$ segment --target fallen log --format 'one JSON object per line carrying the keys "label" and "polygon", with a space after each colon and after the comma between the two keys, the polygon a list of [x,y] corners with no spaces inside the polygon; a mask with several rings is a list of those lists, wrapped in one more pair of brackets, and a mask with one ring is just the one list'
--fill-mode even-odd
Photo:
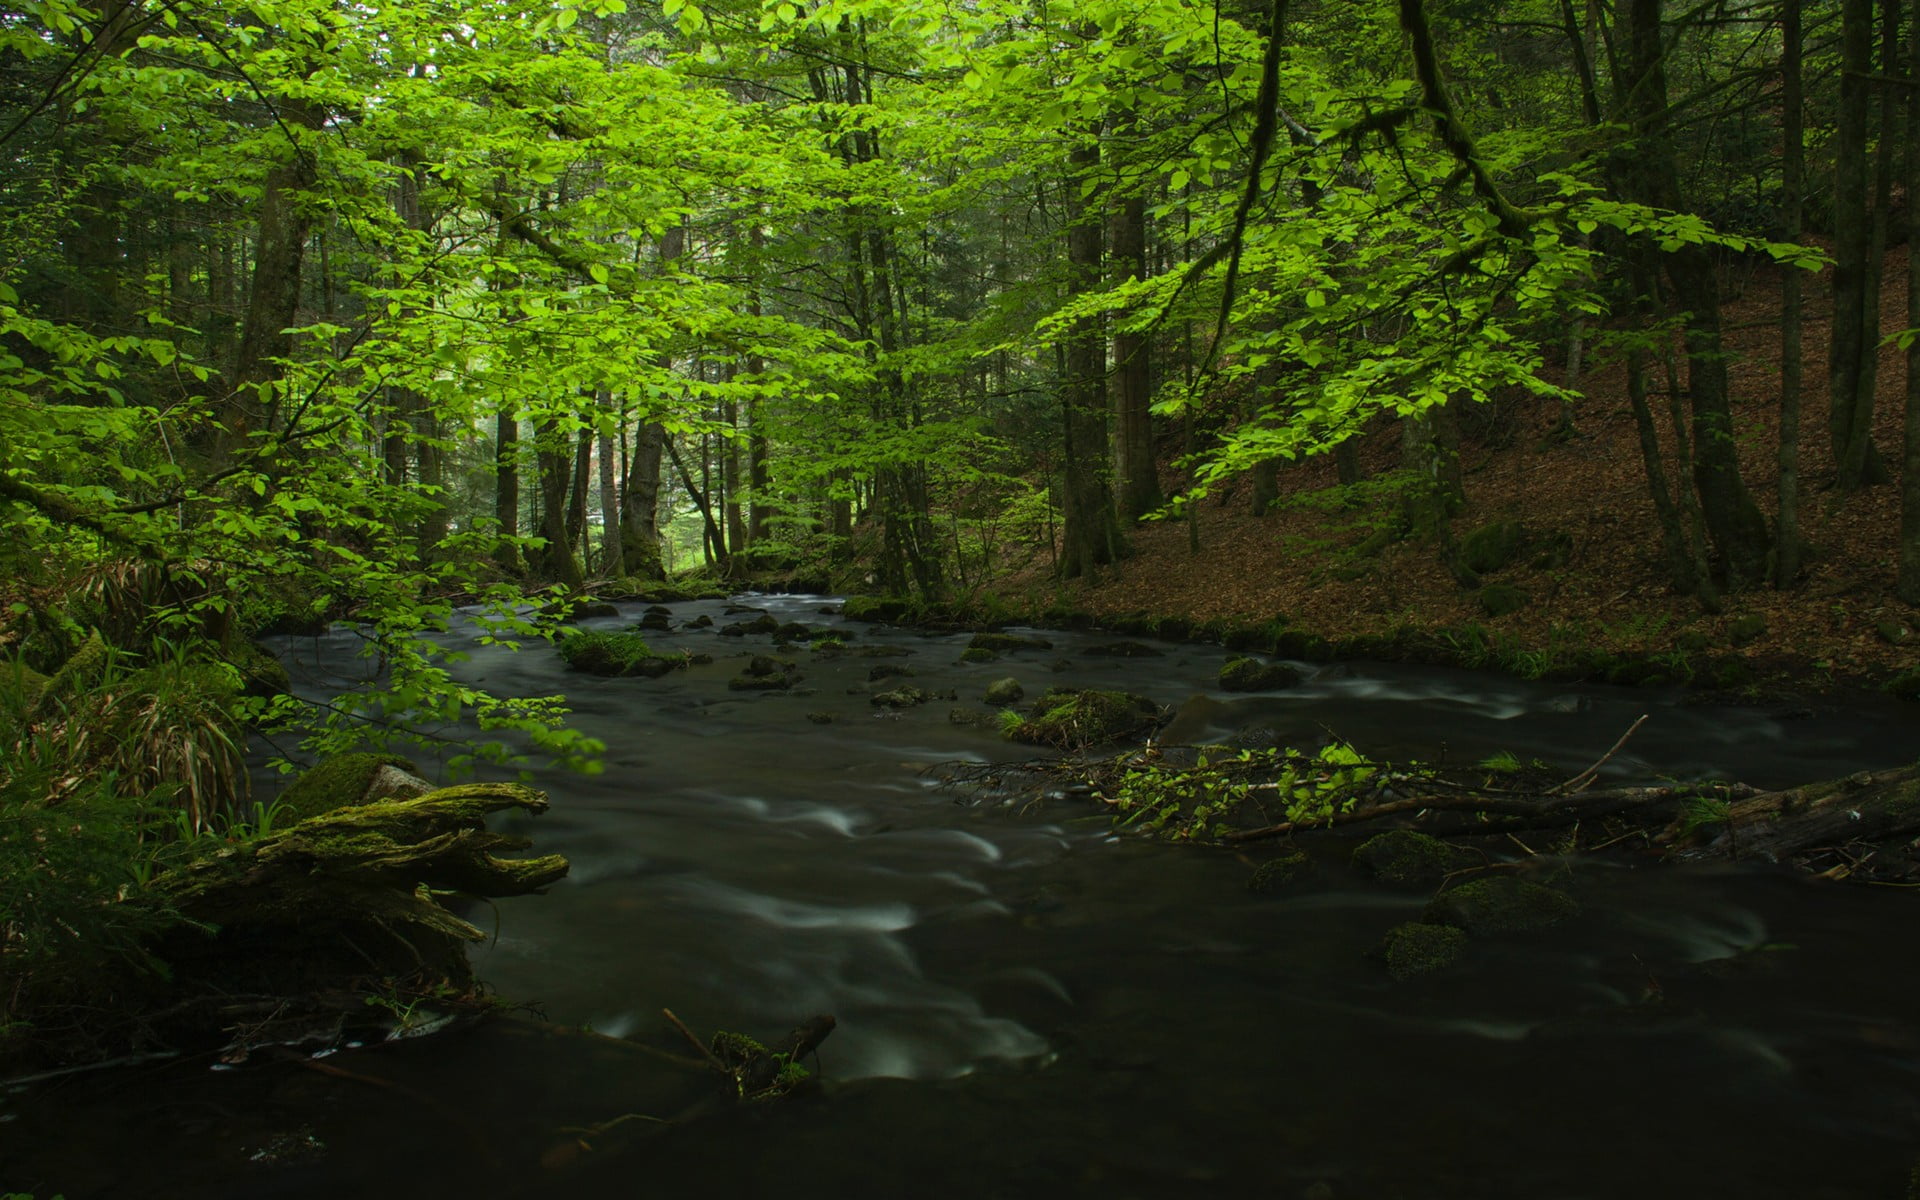
{"label": "fallen log", "polygon": [[289,978],[305,977],[318,986],[340,978],[424,975],[439,985],[463,989],[473,983],[463,947],[487,935],[442,903],[452,897],[490,898],[539,892],[566,875],[569,863],[561,856],[506,857],[531,845],[528,839],[485,829],[486,817],[503,811],[544,812],[549,804],[542,794],[516,783],[476,783],[434,790],[419,796],[336,809],[252,840],[229,844],[155,880],[154,897],[200,928],[218,931],[212,940],[176,935],[161,956],[232,985],[281,990]]}
{"label": "fallen log", "polygon": [[[1630,787],[1563,794],[1548,792],[1534,797],[1465,789],[1436,792],[1360,807],[1316,822],[1283,822],[1259,828],[1231,832],[1221,837],[1222,842],[1237,843],[1270,839],[1311,830],[1362,824],[1392,817],[1420,818],[1432,812],[1504,818],[1476,831],[1505,833],[1560,827],[1605,816],[1679,806],[1702,795],[1701,785]],[[1757,790],[1743,785],[1712,785],[1712,792],[1728,799],[1756,795]]]}
{"label": "fallen log", "polygon": [[[1696,856],[1714,855],[1788,863],[1821,849],[1860,843],[1881,843],[1920,836],[1920,764],[1885,771],[1865,772],[1790,789],[1753,794],[1727,807],[1723,819],[1708,827],[1710,838],[1686,852]],[[1673,846],[1692,832],[1677,820],[1655,840]]]}

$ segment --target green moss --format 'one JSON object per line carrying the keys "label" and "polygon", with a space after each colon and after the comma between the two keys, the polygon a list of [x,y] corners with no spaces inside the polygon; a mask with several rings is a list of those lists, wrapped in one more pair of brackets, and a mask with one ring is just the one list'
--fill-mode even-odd
{"label": "green moss", "polygon": [[1087,689],[1049,691],[1040,698],[1027,718],[1007,732],[1013,741],[1064,748],[1082,748],[1145,732],[1160,723],[1161,709],[1147,698],[1122,692]]}
{"label": "green moss", "polygon": [[1885,690],[1899,699],[1908,700],[1920,700],[1920,668],[1913,668],[1897,675],[1886,684]]}
{"label": "green moss", "polygon": [[1749,613],[1736,618],[1728,625],[1728,641],[1732,646],[1739,647],[1747,645],[1765,636],[1768,631],[1768,623],[1763,615],[1756,613]]}
{"label": "green moss", "polygon": [[716,1058],[731,1068],[765,1057],[769,1054],[767,1047],[747,1035],[726,1031],[715,1032],[711,1044],[711,1048]]}
{"label": "green moss", "polygon": [[240,673],[246,694],[265,697],[279,696],[288,693],[291,687],[291,679],[285,666],[280,660],[255,642],[243,640],[237,642],[227,654],[227,659]]}
{"label": "green moss", "polygon": [[629,631],[583,631],[567,633],[557,644],[558,653],[571,669],[602,676],[617,677],[632,673],[637,665],[651,656],[651,652],[642,635]]}
{"label": "green moss", "polygon": [[968,647],[962,651],[957,662],[973,664],[999,661],[1000,655],[997,651],[980,647]]}
{"label": "green moss", "polygon": [[1294,880],[1309,860],[1306,854],[1297,848],[1287,848],[1271,859],[1260,864],[1249,877],[1247,885],[1249,891],[1259,894],[1269,894],[1281,890]]}
{"label": "green moss", "polygon": [[867,622],[895,622],[907,617],[912,610],[911,601],[897,597],[878,597],[854,596],[847,599],[842,606],[841,614],[845,619]]}
{"label": "green moss", "polygon": [[1530,594],[1524,589],[1509,583],[1494,583],[1479,589],[1478,600],[1482,611],[1489,617],[1498,617],[1510,614],[1524,608],[1531,600]]}
{"label": "green moss", "polygon": [[1409,921],[1389,931],[1380,950],[1392,978],[1401,982],[1443,970],[1455,964],[1467,948],[1467,935],[1463,930],[1449,925]]}
{"label": "green moss", "polygon": [[1291,687],[1299,683],[1300,675],[1295,669],[1283,663],[1265,663],[1253,658],[1242,657],[1229,660],[1221,669],[1218,680],[1219,687],[1225,691],[1245,692],[1277,690]]}
{"label": "green moss", "polygon": [[1377,877],[1387,882],[1412,884],[1436,882],[1453,872],[1480,863],[1479,856],[1426,834],[1411,830],[1390,830],[1370,838],[1354,850],[1352,858],[1355,864],[1367,868]]}
{"label": "green moss", "polygon": [[409,772],[417,770],[411,762],[401,756],[357,751],[332,757],[302,773],[280,793],[276,802],[287,811],[279,822],[284,825],[361,803],[375,774],[382,766],[393,766]]}
{"label": "green moss", "polygon": [[1576,916],[1581,911],[1579,903],[1562,891],[1508,875],[1500,875],[1467,882],[1437,897],[1426,910],[1427,922],[1455,925],[1476,936],[1528,932],[1549,928]]}
{"label": "green moss", "polygon": [[983,697],[985,703],[997,708],[1002,708],[1016,703],[1024,698],[1024,688],[1016,678],[1007,677],[995,681],[988,686]]}
{"label": "green moss", "polygon": [[1522,547],[1526,539],[1525,529],[1519,521],[1493,521],[1469,532],[1459,541],[1459,557],[1462,564],[1477,574],[1492,573],[1508,566]]}
{"label": "green moss", "polygon": [[1004,652],[1024,650],[1047,650],[1052,648],[1052,643],[1042,638],[1001,633],[985,632],[975,635],[969,642],[968,649],[980,649],[997,652]]}

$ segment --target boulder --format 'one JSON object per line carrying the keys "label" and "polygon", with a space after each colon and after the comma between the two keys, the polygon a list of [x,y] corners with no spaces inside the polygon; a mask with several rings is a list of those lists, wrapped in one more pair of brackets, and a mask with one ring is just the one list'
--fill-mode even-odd
{"label": "boulder", "polygon": [[1465,951],[1468,939],[1465,931],[1450,925],[1421,922],[1408,922],[1389,930],[1380,951],[1392,978],[1400,982],[1443,970],[1455,964]]}
{"label": "boulder", "polygon": [[1025,697],[1024,689],[1018,680],[1012,677],[1003,677],[988,685],[983,698],[985,703],[997,707],[1006,707],[1017,703]]}
{"label": "boulder", "polygon": [[1579,914],[1581,905],[1563,891],[1509,875],[1497,875],[1461,884],[1435,898],[1426,909],[1425,921],[1457,926],[1476,937],[1541,930],[1557,925]]}
{"label": "boulder", "polygon": [[975,635],[968,644],[968,649],[981,649],[999,652],[1008,652],[1024,650],[1047,650],[1052,648],[1052,643],[1042,638],[995,632],[983,632]]}
{"label": "boulder", "polygon": [[1450,873],[1482,863],[1481,857],[1465,849],[1451,845],[1429,835],[1411,830],[1388,830],[1369,839],[1354,850],[1352,858],[1355,864],[1370,870],[1377,878],[1394,883],[1437,883]]}
{"label": "boulder", "polygon": [[1247,657],[1238,657],[1230,660],[1221,668],[1218,684],[1222,690],[1240,692],[1279,690],[1294,686],[1300,682],[1299,672],[1285,663],[1270,663]]}

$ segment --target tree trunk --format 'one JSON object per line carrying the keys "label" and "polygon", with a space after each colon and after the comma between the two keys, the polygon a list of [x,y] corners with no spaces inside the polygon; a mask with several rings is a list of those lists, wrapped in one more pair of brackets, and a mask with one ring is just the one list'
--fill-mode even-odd
{"label": "tree trunk", "polygon": [[[500,536],[505,540],[519,536],[520,491],[518,417],[505,411],[496,416],[495,491],[495,516]],[[503,541],[495,555],[503,570],[516,575],[526,569],[518,546],[509,541]]]}
{"label": "tree trunk", "polygon": [[[1138,520],[1163,503],[1155,460],[1151,416],[1150,334],[1116,329],[1113,339],[1113,469],[1120,518],[1129,521]],[[1147,238],[1145,197],[1135,194],[1122,199],[1113,218],[1113,257],[1116,273],[1143,282],[1147,277]]]}
{"label": "tree trunk", "polygon": [[629,573],[641,578],[660,579],[665,577],[661,559],[658,507],[666,431],[661,423],[649,422],[639,426],[623,492],[620,522],[622,559]]}
{"label": "tree trunk", "polygon": [[[1799,520],[1799,432],[1802,403],[1802,281],[1799,267],[1786,266],[1782,272],[1780,433],[1777,452],[1778,504],[1774,581],[1776,588],[1790,587],[1800,573],[1804,552]],[[1781,59],[1783,123],[1782,200],[1783,240],[1797,243],[1802,237],[1804,176],[1804,105],[1801,60],[1803,52],[1802,0],[1784,0],[1782,11],[1783,43]]]}
{"label": "tree trunk", "polygon": [[[622,554],[622,531],[619,501],[619,465],[612,431],[619,420],[617,415],[603,423],[597,441],[599,493],[598,497],[601,520],[601,558],[599,574],[613,580],[623,579],[626,575]],[[597,394],[597,403],[602,412],[615,410],[611,391],[602,388]]]}
{"label": "tree trunk", "polygon": [[[1737,590],[1766,580],[1770,539],[1765,521],[1742,480],[1733,436],[1727,369],[1720,329],[1720,303],[1712,260],[1701,246],[1685,244],[1663,257],[1678,305],[1686,314],[1687,377],[1692,419],[1692,477],[1709,535],[1720,558],[1729,589]],[[1637,135],[1631,164],[1621,170],[1641,202],[1673,211],[1686,211],[1669,134],[1667,89],[1663,57],[1661,0],[1631,0],[1632,25],[1629,34],[1630,106]]]}
{"label": "tree trunk", "polygon": [[1840,99],[1834,138],[1834,306],[1829,355],[1829,430],[1838,486],[1847,492],[1887,478],[1871,438],[1877,344],[1877,271],[1872,254],[1874,218],[1870,212],[1870,196],[1876,191],[1867,152],[1873,85],[1872,0],[1842,0]]}
{"label": "tree trunk", "polygon": [[584,576],[572,551],[568,530],[568,505],[572,482],[573,446],[553,418],[546,418],[536,424],[536,454],[540,479],[540,534],[546,543],[541,553],[542,574],[546,580],[559,585],[569,592],[584,592]]}
{"label": "tree trunk", "polygon": [[[255,246],[255,261],[250,295],[233,364],[228,394],[217,412],[216,454],[230,454],[253,430],[270,428],[276,402],[271,387],[282,372],[275,360],[286,358],[293,343],[287,330],[297,323],[304,257],[316,213],[300,195],[316,183],[317,168],[311,147],[302,144],[285,147],[287,158],[269,171],[262,190]],[[314,105],[286,99],[279,106],[282,128],[303,134],[321,129],[326,115]]]}
{"label": "tree trunk", "polygon": [[[1119,554],[1119,534],[1107,470],[1108,442],[1105,397],[1104,348],[1098,318],[1083,318],[1065,338],[1061,390],[1064,448],[1063,544],[1059,570],[1066,579],[1093,574],[1099,566],[1114,562]],[[1084,296],[1098,289],[1102,257],[1101,223],[1081,186],[1099,166],[1098,129],[1084,129],[1070,153],[1068,176],[1064,185],[1068,262],[1068,295]]]}
{"label": "tree trunk", "polygon": [[[1920,607],[1920,338],[1913,340],[1905,351],[1905,402],[1903,440],[1902,492],[1897,593],[1906,603]],[[1907,326],[1920,330],[1920,87],[1909,87],[1906,92],[1907,292]],[[1907,79],[1920,82],[1920,13],[1916,16],[1910,36]]]}

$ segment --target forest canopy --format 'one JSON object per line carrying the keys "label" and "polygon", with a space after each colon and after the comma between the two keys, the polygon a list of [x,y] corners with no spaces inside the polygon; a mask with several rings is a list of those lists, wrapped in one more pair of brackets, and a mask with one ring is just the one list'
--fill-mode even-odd
{"label": "forest canopy", "polygon": [[[1825,437],[1805,452],[1842,491],[1899,479],[1906,500],[1899,594],[1920,603],[1920,398],[1910,357],[1906,445],[1872,440],[1883,253],[1913,222],[1915,22],[1894,2],[1707,4],[1668,13],[1659,0],[1211,4],[1198,0],[539,3],[349,5],[326,0],[41,0],[0,15],[0,488],[15,651],[52,670],[99,628],[128,649],[351,617],[388,669],[385,688],[316,713],[280,697],[248,715],[304,722],[337,745],[362,738],[367,717],[437,719],[468,710],[565,758],[592,754],[559,727],[559,700],[503,701],[454,683],[430,638],[458,602],[491,601],[498,637],[537,637],[546,626],[526,597],[663,576],[695,559],[727,577],[808,572],[930,598],[969,592],[1035,547],[1062,577],[1095,574],[1124,555],[1134,521],[1175,518],[1224,481],[1251,477],[1256,505],[1271,503],[1278,468],[1308,455],[1346,456],[1367,429],[1403,430],[1404,533],[1451,546],[1460,422],[1489,399],[1524,395],[1580,421],[1582,365],[1623,360],[1671,585],[1714,606],[1725,591],[1794,584],[1800,569],[1800,301],[1795,281],[1783,336],[1776,507],[1764,513],[1739,463],[1719,313],[1725,276],[1744,263],[1833,270]],[[94,595],[84,620],[46,598]]]}

